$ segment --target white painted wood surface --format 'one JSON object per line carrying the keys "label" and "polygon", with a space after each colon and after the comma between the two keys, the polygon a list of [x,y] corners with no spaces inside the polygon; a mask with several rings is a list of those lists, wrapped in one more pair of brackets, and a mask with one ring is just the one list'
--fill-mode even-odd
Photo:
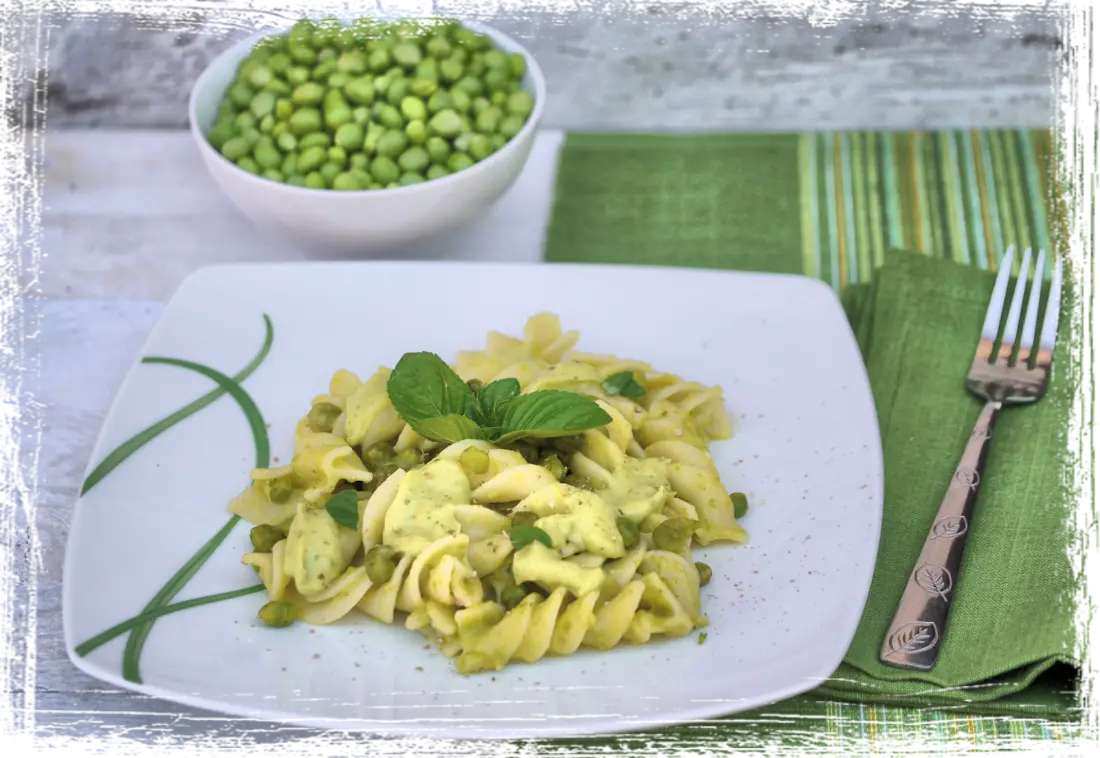
{"label": "white painted wood surface", "polygon": [[[261,236],[253,225],[225,201],[203,167],[189,132],[58,132],[47,135],[41,271],[24,272],[32,299],[26,302],[27,352],[35,356],[39,370],[23,379],[33,401],[27,410],[41,421],[41,445],[28,438],[24,444],[38,450],[35,500],[39,557],[37,575],[37,655],[34,693],[16,693],[24,704],[32,706],[41,736],[110,735],[122,726],[143,741],[165,733],[212,735],[240,721],[109,688],[79,672],[68,660],[62,636],[61,585],[64,550],[74,503],[98,432],[116,392],[167,301],[184,278],[201,265],[222,262],[303,260],[309,253]],[[487,214],[453,235],[402,252],[402,257],[429,259],[540,261],[562,133],[540,133],[527,167],[515,185]],[[31,588],[35,562],[29,542],[16,547],[29,553],[17,572],[22,587]],[[262,723],[248,722],[257,740],[275,739],[289,731],[301,736],[301,728],[261,734]]]}

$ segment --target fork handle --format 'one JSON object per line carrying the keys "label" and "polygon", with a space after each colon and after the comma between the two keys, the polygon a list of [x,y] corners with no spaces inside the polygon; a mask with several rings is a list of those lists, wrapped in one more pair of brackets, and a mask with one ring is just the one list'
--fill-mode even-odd
{"label": "fork handle", "polygon": [[1002,405],[1000,401],[988,401],[983,409],[972,432],[904,591],[901,601],[880,650],[880,661],[891,666],[928,671],[935,665],[942,645],[983,474],[995,422]]}

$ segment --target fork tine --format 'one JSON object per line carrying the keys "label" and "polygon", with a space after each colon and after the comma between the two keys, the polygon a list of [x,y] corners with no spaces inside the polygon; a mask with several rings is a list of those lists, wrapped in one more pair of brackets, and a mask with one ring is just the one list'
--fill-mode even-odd
{"label": "fork tine", "polygon": [[1032,251],[1029,247],[1025,253],[1020,269],[1006,321],[1004,334],[999,354],[998,359],[1007,362],[1012,354],[1018,332],[1020,315],[1023,303],[1024,294],[1030,278],[1030,267]]}
{"label": "fork tine", "polygon": [[982,339],[995,343],[999,331],[1000,319],[1015,252],[1014,246],[1010,246],[1001,261],[994,289],[991,296],[982,332]]}
{"label": "fork tine", "polygon": [[1049,363],[1055,344],[1060,313],[1060,298],[1061,294],[1063,261],[1062,257],[1058,257],[1055,262],[1046,310],[1044,314],[1043,325],[1040,340],[1040,350],[1039,359],[1045,363]]}
{"label": "fork tine", "polygon": [[1020,337],[1020,348],[1017,360],[1017,365],[1026,364],[1035,345],[1035,334],[1046,259],[1045,250],[1041,250],[1037,261],[1033,279],[1028,298],[1024,324]]}

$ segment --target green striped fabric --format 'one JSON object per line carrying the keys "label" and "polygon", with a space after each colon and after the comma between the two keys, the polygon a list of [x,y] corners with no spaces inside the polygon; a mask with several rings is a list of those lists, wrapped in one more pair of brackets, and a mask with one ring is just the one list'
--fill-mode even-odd
{"label": "green striped fabric", "polygon": [[[800,273],[822,278],[838,291],[867,280],[893,247],[993,270],[1008,245],[1059,252],[1066,239],[1062,199],[1051,181],[1052,142],[1048,131],[1015,130],[959,131],[670,135],[569,133],[563,148],[545,254],[547,261],[662,265]],[[1073,673],[1055,668],[1024,693],[992,703],[935,709],[832,700],[819,691],[735,717],[608,740],[554,741],[581,755],[633,749],[674,749],[684,754],[761,753],[792,747],[816,754],[843,755],[896,752],[986,751],[1019,748],[1029,740],[1052,740],[1064,747],[1096,736],[1080,723],[1044,718],[1053,714],[1073,715],[1065,706]],[[1049,708],[1039,702],[1061,697],[1062,706]]]}

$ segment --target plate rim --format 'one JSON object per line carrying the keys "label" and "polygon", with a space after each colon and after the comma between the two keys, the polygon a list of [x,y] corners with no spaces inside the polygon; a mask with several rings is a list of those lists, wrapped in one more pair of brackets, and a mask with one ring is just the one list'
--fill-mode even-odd
{"label": "plate rim", "polygon": [[874,396],[861,351],[836,292],[822,280],[800,273],[751,271],[653,265],[565,262],[339,260],[327,261],[229,262],[200,265],[186,276],[169,299],[124,376],[103,419],[79,484],[80,488],[102,457],[105,431],[116,416],[142,363],[186,291],[223,272],[309,268],[454,270],[489,269],[521,270],[540,265],[564,269],[610,272],[632,271],[645,275],[723,276],[733,279],[769,279],[788,286],[827,291],[831,317],[841,321],[847,347],[858,368],[859,394],[870,406],[868,421],[874,433],[874,444],[867,446],[873,469],[866,472],[872,500],[866,519],[874,544],[867,547],[870,555],[857,591],[848,590],[856,609],[844,633],[836,636],[845,641],[826,667],[823,662],[815,668],[826,672],[804,676],[805,681],[732,703],[705,703],[696,708],[667,709],[641,723],[607,717],[583,721],[543,721],[538,728],[512,730],[510,726],[489,726],[490,735],[457,730],[452,726],[426,727],[416,723],[395,721],[386,726],[364,719],[309,718],[292,712],[212,700],[162,686],[134,683],[76,654],[70,619],[74,550],[72,546],[83,517],[85,496],[77,488],[63,562],[61,602],[63,635],[68,659],[81,672],[124,690],[215,713],[267,722],[327,730],[347,731],[390,738],[433,738],[469,741],[494,741],[524,739],[559,739],[572,737],[623,734],[736,715],[745,711],[772,705],[809,692],[829,680],[842,662],[856,634],[871,589],[883,524],[885,474],[879,419],[875,411]]}

